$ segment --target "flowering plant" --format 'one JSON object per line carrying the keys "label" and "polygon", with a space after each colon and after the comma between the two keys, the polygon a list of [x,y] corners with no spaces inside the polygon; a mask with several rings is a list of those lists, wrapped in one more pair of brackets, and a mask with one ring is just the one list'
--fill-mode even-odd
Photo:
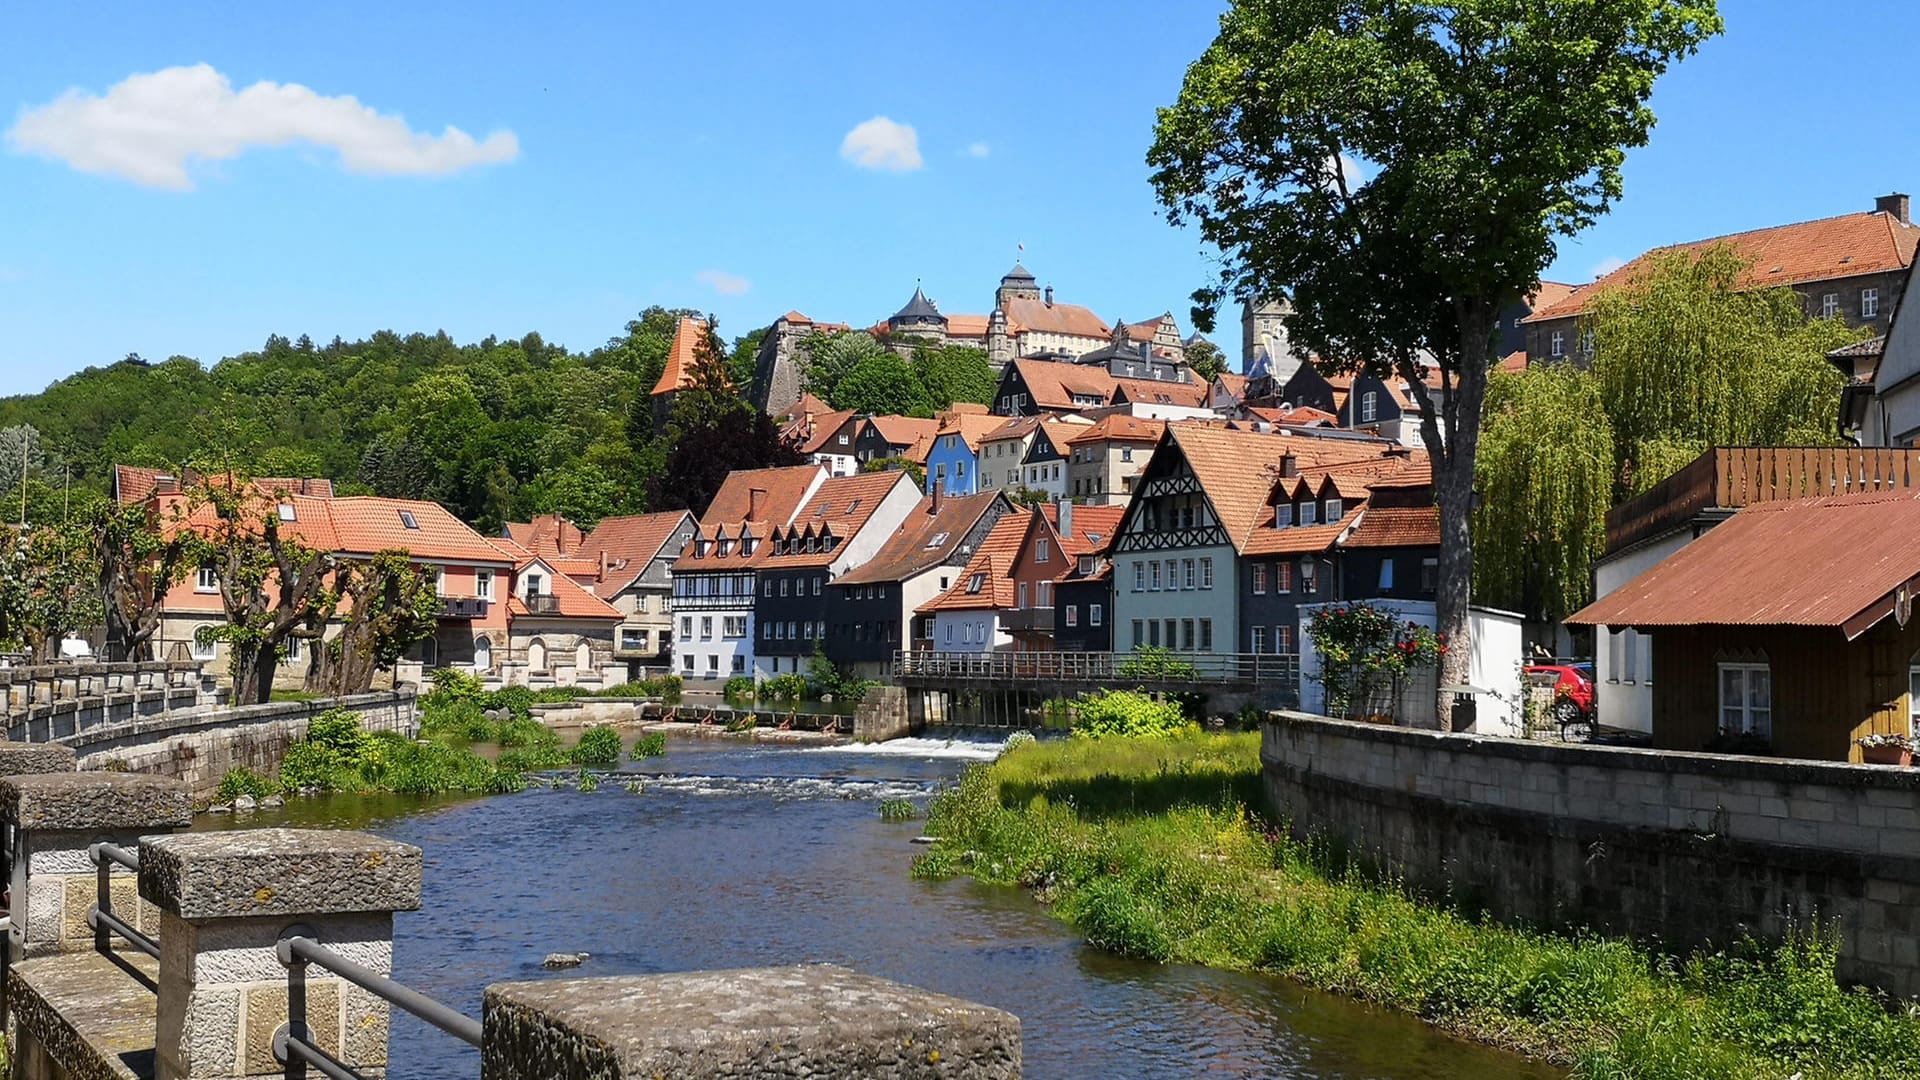
{"label": "flowering plant", "polygon": [[[1404,678],[1410,671],[1435,666],[1446,651],[1445,637],[1412,621],[1401,622],[1393,614],[1362,602],[1324,607],[1313,613],[1307,630],[1322,661],[1316,678],[1326,689],[1328,714],[1342,717],[1363,706],[1373,713],[1392,711],[1390,701],[1397,701]],[[1383,691],[1392,693],[1387,709],[1378,708],[1378,697]]]}
{"label": "flowering plant", "polygon": [[1916,747],[1914,741],[1910,735],[1898,733],[1877,733],[1867,735],[1855,740],[1855,744],[1864,748],[1892,747],[1912,750]]}

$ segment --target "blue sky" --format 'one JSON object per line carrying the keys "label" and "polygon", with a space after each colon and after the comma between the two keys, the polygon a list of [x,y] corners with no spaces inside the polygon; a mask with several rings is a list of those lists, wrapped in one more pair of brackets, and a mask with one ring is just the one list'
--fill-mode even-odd
{"label": "blue sky", "polygon": [[[649,302],[713,310],[733,336],[794,307],[816,318],[868,322],[896,310],[919,280],[948,312],[982,312],[1015,254],[1062,298],[1137,320],[1170,308],[1186,327],[1188,292],[1211,279],[1210,256],[1157,212],[1143,162],[1155,108],[1174,99],[1184,67],[1211,39],[1220,2],[887,4],[525,5],[468,0],[461,3],[273,5],[271,17],[227,4],[19,5],[0,44],[0,182],[0,393],[16,393],[129,352],[212,360],[258,346],[270,334],[358,337],[377,329],[447,331],[461,341],[535,331],[580,350],[600,343]],[[1655,244],[1870,208],[1875,194],[1920,187],[1910,59],[1920,11],[1900,0],[1853,0],[1814,9],[1784,0],[1723,0],[1729,30],[1659,85],[1653,144],[1629,157],[1626,197],[1606,220],[1564,248],[1549,277],[1578,282]],[[865,168],[842,152],[850,132],[879,116],[912,128],[917,168],[894,127],[869,124]],[[100,97],[133,76],[165,72],[107,107],[75,100],[43,113],[70,91]]]}

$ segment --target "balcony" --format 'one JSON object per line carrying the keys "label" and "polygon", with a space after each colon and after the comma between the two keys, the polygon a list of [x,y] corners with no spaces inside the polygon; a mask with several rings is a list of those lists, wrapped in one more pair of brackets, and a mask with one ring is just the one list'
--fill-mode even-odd
{"label": "balcony", "polygon": [[475,597],[441,597],[439,617],[443,619],[462,620],[485,618],[489,603],[487,599]]}
{"label": "balcony", "polygon": [[1050,633],[1054,632],[1055,613],[1052,607],[1043,608],[1019,608],[1001,612],[1000,619],[1003,628],[1010,633]]}
{"label": "balcony", "polygon": [[529,593],[522,599],[530,614],[557,614],[559,610],[559,601],[555,595],[548,593]]}

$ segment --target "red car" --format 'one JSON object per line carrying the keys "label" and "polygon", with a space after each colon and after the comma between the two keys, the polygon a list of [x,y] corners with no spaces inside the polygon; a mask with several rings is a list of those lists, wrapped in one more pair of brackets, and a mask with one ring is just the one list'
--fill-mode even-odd
{"label": "red car", "polygon": [[1553,718],[1560,726],[1564,735],[1570,733],[1569,729],[1584,725],[1591,731],[1594,716],[1595,692],[1590,663],[1557,662],[1529,665],[1523,669],[1527,676],[1554,677],[1554,699]]}

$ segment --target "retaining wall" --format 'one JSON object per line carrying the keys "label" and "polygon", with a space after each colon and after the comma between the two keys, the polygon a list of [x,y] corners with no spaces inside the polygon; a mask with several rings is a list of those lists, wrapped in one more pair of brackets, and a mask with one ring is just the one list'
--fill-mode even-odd
{"label": "retaining wall", "polygon": [[1818,916],[1841,936],[1841,978],[1876,985],[1903,997],[1920,996],[1920,769],[1590,746],[1428,732],[1278,712],[1264,727],[1262,757],[1269,808],[1297,832],[1333,838],[1421,890],[1453,897],[1508,921],[1560,928],[1581,927],[1657,940],[1673,948],[1729,944],[1747,933],[1772,940]]}
{"label": "retaining wall", "polygon": [[229,769],[242,766],[264,773],[275,773],[289,745],[304,738],[311,718],[337,706],[358,713],[366,730],[412,734],[416,726],[412,690],[375,692],[336,699],[271,703],[230,708],[204,707],[94,728],[61,740],[79,755],[81,770],[115,769],[182,779],[196,796],[214,790]]}

